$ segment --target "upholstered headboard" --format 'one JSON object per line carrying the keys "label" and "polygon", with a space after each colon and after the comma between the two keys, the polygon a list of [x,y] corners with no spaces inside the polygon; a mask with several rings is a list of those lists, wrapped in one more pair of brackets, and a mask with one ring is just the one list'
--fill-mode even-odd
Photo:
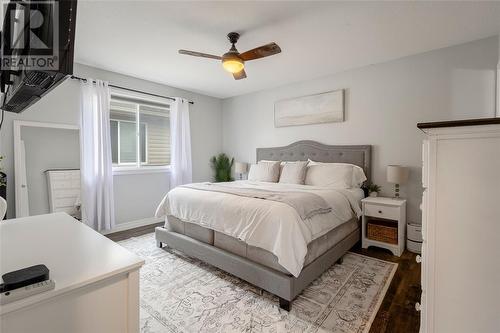
{"label": "upholstered headboard", "polygon": [[371,145],[327,145],[308,140],[299,141],[283,147],[261,148],[257,148],[257,161],[264,160],[273,160],[290,161],[307,160],[309,159],[320,162],[325,162],[350,163],[362,167],[366,175],[368,183],[371,179]]}

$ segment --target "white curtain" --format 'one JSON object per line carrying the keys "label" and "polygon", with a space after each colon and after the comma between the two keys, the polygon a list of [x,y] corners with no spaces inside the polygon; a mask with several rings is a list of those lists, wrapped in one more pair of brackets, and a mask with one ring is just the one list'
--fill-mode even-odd
{"label": "white curtain", "polygon": [[98,80],[89,79],[81,82],[81,96],[80,111],[81,115],[80,134],[81,201],[82,205],[82,221],[96,230],[106,230],[114,227],[114,207],[112,162],[110,128],[110,94],[108,83]]}
{"label": "white curtain", "polygon": [[171,106],[170,114],[171,144],[171,164],[170,189],[180,185],[192,182],[192,171],[191,148],[190,123],[189,114],[189,103],[187,100],[180,98],[175,98],[175,102]]}

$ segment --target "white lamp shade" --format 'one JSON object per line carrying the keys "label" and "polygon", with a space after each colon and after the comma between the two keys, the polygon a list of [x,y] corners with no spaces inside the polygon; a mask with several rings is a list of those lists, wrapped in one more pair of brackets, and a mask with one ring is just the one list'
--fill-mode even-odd
{"label": "white lamp shade", "polygon": [[398,165],[390,165],[388,166],[387,167],[387,180],[389,183],[400,184],[404,184],[408,179],[409,173],[409,169],[406,167]]}
{"label": "white lamp shade", "polygon": [[243,162],[235,162],[235,173],[242,174],[246,173],[247,172],[247,168],[248,164]]}

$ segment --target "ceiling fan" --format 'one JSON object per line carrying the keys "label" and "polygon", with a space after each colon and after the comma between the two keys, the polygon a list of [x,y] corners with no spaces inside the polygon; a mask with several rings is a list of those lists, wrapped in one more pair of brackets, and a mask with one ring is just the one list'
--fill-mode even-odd
{"label": "ceiling fan", "polygon": [[275,43],[270,43],[250,50],[240,54],[235,46],[240,36],[239,33],[234,32],[230,32],[227,36],[232,45],[229,51],[222,56],[218,56],[209,54],[186,50],[181,49],[179,52],[181,54],[214,59],[222,61],[223,68],[227,71],[233,74],[234,79],[239,80],[247,77],[244,68],[245,61],[248,61],[262,58],[280,53],[281,51],[280,47]]}

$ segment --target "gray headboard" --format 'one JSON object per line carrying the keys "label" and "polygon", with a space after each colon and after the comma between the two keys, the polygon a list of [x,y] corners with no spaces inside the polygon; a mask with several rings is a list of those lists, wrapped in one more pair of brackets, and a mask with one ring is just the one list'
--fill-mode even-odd
{"label": "gray headboard", "polygon": [[257,161],[264,160],[273,160],[290,161],[307,160],[309,159],[320,162],[327,162],[350,163],[362,167],[366,175],[368,183],[371,179],[371,145],[327,145],[308,140],[299,141],[283,147],[261,148],[257,148]]}

